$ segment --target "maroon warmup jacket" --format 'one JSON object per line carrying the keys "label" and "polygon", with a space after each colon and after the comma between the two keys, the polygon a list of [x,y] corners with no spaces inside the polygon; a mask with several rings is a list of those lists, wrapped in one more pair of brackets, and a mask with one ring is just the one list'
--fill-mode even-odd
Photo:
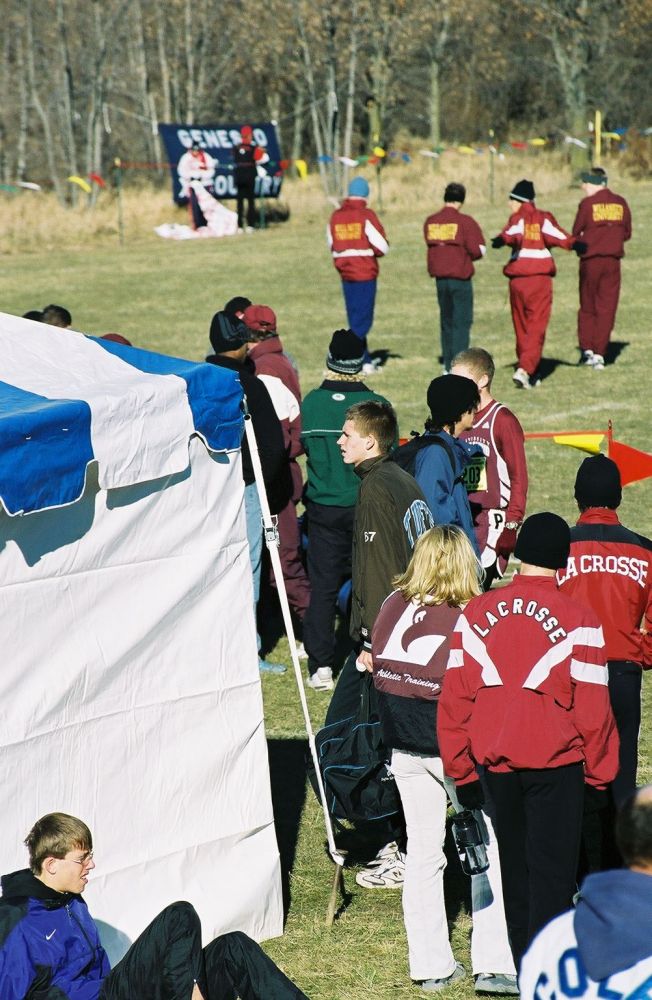
{"label": "maroon warmup jacket", "polygon": [[470,279],[474,273],[473,261],[480,259],[486,251],[486,241],[480,228],[473,218],[452,207],[445,205],[440,211],[429,216],[424,223],[424,238],[427,245],[427,264],[429,276],[438,278]]}
{"label": "maroon warmup jacket", "polygon": [[586,243],[588,248],[581,260],[585,260],[595,257],[606,256],[620,258],[624,257],[624,243],[631,238],[632,231],[630,210],[624,198],[615,194],[605,187],[595,194],[584,198],[580,203],[573,226],[573,236]]}

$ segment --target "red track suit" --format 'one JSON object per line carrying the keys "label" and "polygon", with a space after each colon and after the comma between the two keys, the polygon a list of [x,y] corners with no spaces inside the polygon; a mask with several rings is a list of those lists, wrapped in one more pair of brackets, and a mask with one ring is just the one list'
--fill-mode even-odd
{"label": "red track suit", "polygon": [[266,386],[283,430],[286,448],[289,454],[293,493],[288,502],[278,515],[279,543],[279,554],[290,605],[302,620],[310,601],[310,586],[301,556],[300,534],[296,511],[296,505],[301,498],[303,485],[300,467],[296,459],[304,450],[301,440],[301,419],[300,412],[301,396],[297,374],[289,358],[284,354],[282,342],[277,335],[250,345],[249,356],[255,363],[257,376]]}
{"label": "red track suit", "polygon": [[476,763],[486,767],[485,778],[496,809],[496,829],[501,862],[506,913],[516,968],[531,938],[548,920],[569,906],[574,891],[582,823],[584,782],[602,788],[614,778],[618,765],[618,738],[609,701],[602,629],[594,613],[559,593],[553,576],[516,576],[511,584],[472,599],[456,623],[438,713],[438,737],[445,770],[460,785],[476,779]]}
{"label": "red track suit", "polygon": [[549,248],[557,246],[570,250],[574,241],[570,234],[561,228],[551,213],[539,210],[533,202],[526,202],[511,216],[501,234],[506,244],[512,247],[512,254],[503,272],[510,280],[510,302],[515,333],[518,365],[530,375],[535,373],[540,361],[552,304],[552,279],[556,272],[556,267]]}
{"label": "red track suit", "polygon": [[477,412],[472,427],[460,434],[460,438],[468,445],[479,445],[483,454],[472,457],[464,472],[464,479],[472,512],[476,537],[481,554],[482,565],[486,569],[498,562],[499,575],[503,575],[507,562],[503,557],[497,558],[495,548],[506,522],[522,522],[526,505],[528,482],[523,430],[516,416],[504,405],[492,400],[485,407]]}
{"label": "red track suit", "polygon": [[603,624],[609,673],[609,690],[620,737],[620,769],[613,788],[615,801],[619,804],[636,786],[637,751],[640,721],[641,668],[652,668],[652,542],[621,525],[615,510],[602,507],[588,509],[582,513],[575,527],[571,529],[571,549],[566,569],[556,574],[561,591],[591,608]]}
{"label": "red track suit", "polygon": [[582,351],[590,350],[604,358],[614,324],[621,283],[620,260],[624,255],[624,243],[631,238],[631,214],[626,200],[605,187],[598,192],[583,199],[580,203],[573,226],[573,236],[587,244],[588,249],[580,259],[579,282],[580,308],[578,312],[578,334],[579,346]]}

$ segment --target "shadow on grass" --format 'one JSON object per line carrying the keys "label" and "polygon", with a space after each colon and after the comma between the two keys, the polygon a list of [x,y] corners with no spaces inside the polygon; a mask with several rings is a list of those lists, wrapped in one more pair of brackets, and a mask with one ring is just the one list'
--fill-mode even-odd
{"label": "shadow on grass", "polygon": [[297,739],[267,739],[268,746],[272,800],[281,865],[284,914],[284,920],[287,919],[291,901],[290,884],[290,875],[294,865],[301,819],[306,793],[306,776],[305,757],[308,745],[307,740]]}
{"label": "shadow on grass", "polygon": [[370,352],[372,361],[377,362],[378,367],[382,367],[391,359],[399,359],[403,356],[388,349],[378,349]]}
{"label": "shadow on grass", "polygon": [[629,346],[630,342],[626,341],[613,341],[608,344],[605,354],[605,365],[609,365],[614,364],[622,352]]}

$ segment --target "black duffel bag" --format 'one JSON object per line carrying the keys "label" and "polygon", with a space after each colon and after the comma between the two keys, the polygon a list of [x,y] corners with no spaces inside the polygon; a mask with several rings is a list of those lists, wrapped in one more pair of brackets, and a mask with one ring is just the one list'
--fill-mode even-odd
{"label": "black duffel bag", "polygon": [[[325,790],[327,807],[332,819],[354,822],[380,820],[400,811],[400,800],[394,777],[389,769],[389,751],[382,742],[379,718],[370,711],[370,695],[373,682],[371,674],[367,674],[363,680],[359,710],[357,714],[324,727],[315,735],[316,749]],[[318,786],[311,758],[308,762],[309,779],[318,798]]]}

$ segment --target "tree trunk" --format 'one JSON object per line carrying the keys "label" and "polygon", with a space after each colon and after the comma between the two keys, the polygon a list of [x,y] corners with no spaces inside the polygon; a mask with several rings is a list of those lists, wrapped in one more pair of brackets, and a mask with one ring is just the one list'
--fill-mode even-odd
{"label": "tree trunk", "polygon": [[17,64],[19,95],[19,123],[16,147],[16,179],[25,181],[26,175],[26,150],[29,125],[28,92],[28,86],[26,70],[26,61],[24,55],[23,40],[18,36],[16,40],[17,54]]}
{"label": "tree trunk", "polygon": [[294,0],[294,11],[302,52],[310,101],[310,109],[315,147],[317,154],[319,172],[325,195],[329,194],[329,181],[324,160],[324,144],[317,103],[317,95],[312,58],[305,30],[305,25],[300,8],[299,0]]}
{"label": "tree trunk", "polygon": [[[358,21],[358,0],[353,0],[351,8],[351,27],[346,106],[346,113],[343,152],[345,157],[351,158],[353,125],[354,119],[355,97],[355,88],[357,65]],[[348,189],[350,167],[345,164],[343,174],[342,193]]]}
{"label": "tree trunk", "polygon": [[[66,17],[63,0],[56,0],[56,17],[59,40],[60,61],[63,72],[63,81],[61,106],[63,127],[64,153],[69,171],[73,175],[78,175],[78,162],[75,132],[75,97],[72,64],[68,43]],[[76,187],[71,190],[71,199],[74,205],[78,193]]]}
{"label": "tree trunk", "polygon": [[163,118],[166,123],[170,123],[172,119],[170,72],[166,46],[166,28],[165,15],[162,0],[156,0],[155,7],[158,57],[161,80],[162,110]]}
{"label": "tree trunk", "polygon": [[134,70],[140,94],[140,104],[142,116],[150,119],[150,131],[145,140],[146,146],[146,158],[150,160],[156,157],[154,138],[157,134],[157,123],[152,114],[153,108],[153,103],[151,98],[149,77],[146,56],[147,49],[144,32],[141,0],[132,0],[131,4],[133,15],[133,44]]}
{"label": "tree trunk", "polygon": [[304,110],[304,95],[297,89],[295,98],[294,109],[294,115],[293,134],[291,152],[291,158],[293,161],[302,158],[303,150],[302,144],[303,140]]}
{"label": "tree trunk", "polygon": [[43,133],[43,142],[49,175],[55,191],[60,201],[65,201],[60,177],[57,168],[53,134],[49,116],[41,100],[36,84],[36,76],[34,62],[34,40],[32,0],[25,0],[26,28],[26,56],[28,83],[31,102],[40,120]]}
{"label": "tree trunk", "polygon": [[186,75],[186,105],[185,120],[189,123],[194,123],[195,115],[195,57],[192,33],[193,10],[194,6],[192,0],[185,0],[184,13],[184,48]]}

